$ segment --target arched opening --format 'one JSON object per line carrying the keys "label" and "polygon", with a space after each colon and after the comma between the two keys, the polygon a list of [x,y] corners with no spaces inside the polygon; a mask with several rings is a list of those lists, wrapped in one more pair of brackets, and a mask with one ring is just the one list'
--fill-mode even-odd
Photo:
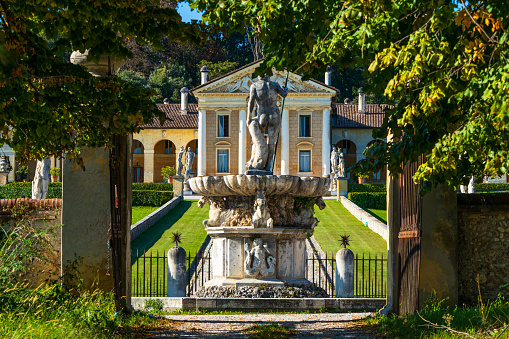
{"label": "arched opening", "polygon": [[[376,172],[370,173],[370,174],[366,180],[368,182],[377,183],[381,183],[385,182],[386,178],[386,169],[384,169],[380,171],[375,173]],[[381,143],[386,143],[382,140],[373,140],[368,143],[366,148],[370,147],[371,145]]]}
{"label": "arched opening", "polygon": [[154,163],[153,170],[154,168],[153,177],[154,182],[164,182],[164,178],[162,177],[161,172],[162,168],[167,166],[171,166],[176,168],[176,148],[174,143],[170,140],[159,140],[154,147]]}
{"label": "arched opening", "polygon": [[133,182],[143,182],[143,173],[145,164],[144,163],[144,147],[141,141],[134,139],[132,148],[133,150]]}
{"label": "arched opening", "polygon": [[[196,155],[197,157],[198,153],[198,140],[196,139],[194,139],[187,144],[185,149],[187,153],[187,151],[189,148],[190,146],[192,153],[193,151]],[[196,156],[192,165],[192,170],[196,176],[197,173],[197,166],[198,162]]]}
{"label": "arched opening", "polygon": [[[342,151],[344,156],[345,164],[345,169],[347,169],[355,165],[357,161],[357,148],[354,142],[351,142],[353,141],[346,139],[344,139],[339,141],[336,145],[337,149]],[[351,180],[350,174],[351,173],[347,173],[347,178]]]}

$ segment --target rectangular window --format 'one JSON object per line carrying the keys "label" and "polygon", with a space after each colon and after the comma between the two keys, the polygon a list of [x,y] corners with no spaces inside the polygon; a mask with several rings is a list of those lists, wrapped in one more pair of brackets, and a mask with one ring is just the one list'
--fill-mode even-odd
{"label": "rectangular window", "polygon": [[300,118],[300,126],[299,137],[311,137],[311,116],[309,115],[301,115]]}
{"label": "rectangular window", "polygon": [[311,151],[307,150],[308,151],[300,151],[299,154],[299,172],[311,172]]}
{"label": "rectangular window", "polygon": [[227,173],[229,172],[228,167],[229,160],[228,162],[229,154],[229,150],[218,150],[218,156],[217,161],[218,167],[217,172],[220,173]]}
{"label": "rectangular window", "polygon": [[219,116],[218,117],[218,137],[229,137],[229,115],[221,115]]}
{"label": "rectangular window", "polygon": [[373,173],[373,179],[376,180],[381,180],[381,172],[379,171],[380,172]]}
{"label": "rectangular window", "polygon": [[173,154],[172,147],[172,142],[168,140],[165,140],[165,152],[163,153],[168,154]]}

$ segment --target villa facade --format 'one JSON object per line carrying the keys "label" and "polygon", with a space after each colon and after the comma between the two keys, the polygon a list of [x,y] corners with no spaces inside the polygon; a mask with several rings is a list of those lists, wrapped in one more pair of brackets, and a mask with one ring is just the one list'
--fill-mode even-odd
{"label": "villa facade", "polygon": [[[153,124],[144,125],[139,133],[134,135],[133,153],[134,181],[145,182],[162,182],[161,169],[165,166],[175,166],[177,153],[181,146],[192,149],[196,154],[193,170],[197,176],[216,176],[232,174],[243,174],[246,170],[245,165],[251,154],[251,138],[246,128],[247,112],[247,103],[255,69],[262,61],[257,61],[211,81],[207,81],[207,70],[202,68],[202,85],[188,91],[197,98],[198,104],[187,104],[187,90],[182,90],[182,104],[162,104],[157,107],[166,114],[167,120],[161,125],[158,119],[154,119]],[[384,114],[382,106],[365,104],[363,93],[360,97],[360,105],[335,103],[338,90],[327,83],[330,78],[326,76],[326,83],[311,79],[304,82],[298,74],[290,73],[287,86],[288,92],[283,108],[281,130],[276,155],[274,174],[306,176],[330,176],[330,155],[332,145],[344,150],[346,167],[350,167],[363,157],[362,152],[371,142],[383,142],[372,140],[372,129],[381,126]],[[270,75],[272,80],[284,87],[287,73],[273,70]],[[374,173],[367,181],[383,182],[385,178],[384,173]]]}

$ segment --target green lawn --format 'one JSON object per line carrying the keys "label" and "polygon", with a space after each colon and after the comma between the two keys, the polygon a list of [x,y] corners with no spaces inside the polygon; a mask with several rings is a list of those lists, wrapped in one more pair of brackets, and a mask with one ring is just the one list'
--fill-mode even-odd
{"label": "green lawn", "polygon": [[374,209],[365,208],[363,209],[372,215],[379,220],[386,224],[387,224],[387,212],[386,210]]}
{"label": "green lawn", "polygon": [[156,251],[160,253],[165,252],[170,248],[174,246],[172,242],[172,233],[177,232],[182,233],[182,243],[179,245],[184,248],[188,253],[190,250],[193,255],[200,247],[206,236],[206,233],[202,221],[208,218],[208,204],[201,210],[197,205],[196,200],[186,200],[181,202],[165,216],[153,226],[133,241],[131,244],[133,255],[138,251],[140,253],[152,251],[155,255]]}
{"label": "green lawn", "polygon": [[[133,241],[131,245],[133,256],[141,255],[146,252],[145,257],[137,260],[132,259],[132,283],[133,295],[137,295],[142,294],[156,296],[166,296],[166,262],[165,257],[168,250],[176,245],[172,241],[172,233],[177,232],[182,233],[182,243],[179,245],[184,248],[189,255],[190,251],[193,258],[205,239],[206,233],[202,221],[208,218],[208,210],[207,206],[201,210],[197,205],[197,200],[186,200],[181,202],[163,218]],[[142,278],[143,275],[148,276],[152,276],[152,281]]]}
{"label": "green lawn", "polygon": [[349,248],[357,255],[362,255],[362,253],[374,255],[374,254],[386,256],[387,250],[387,244],[383,238],[366,227],[345,209],[340,202],[328,198],[325,202],[327,206],[322,212],[315,206],[315,215],[319,221],[315,229],[314,234],[315,238],[320,245],[323,251],[329,253],[333,252],[335,254],[341,247],[340,243],[341,235],[350,235],[350,244]]}
{"label": "green lawn", "polygon": [[132,225],[136,224],[139,221],[150,214],[158,209],[160,207],[148,206],[133,206],[132,209]]}

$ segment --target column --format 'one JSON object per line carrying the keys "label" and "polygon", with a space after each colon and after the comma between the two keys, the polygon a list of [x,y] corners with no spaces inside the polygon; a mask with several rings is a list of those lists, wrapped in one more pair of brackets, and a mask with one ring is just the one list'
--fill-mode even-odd
{"label": "column", "polygon": [[289,162],[289,109],[284,109],[283,111],[281,127],[281,175],[290,175]]}
{"label": "column", "polygon": [[323,111],[322,137],[322,176],[327,178],[330,174],[330,151],[331,153],[330,146],[331,142],[330,137],[330,108],[325,108]]}
{"label": "column", "polygon": [[247,129],[246,122],[246,110],[240,110],[239,115],[239,146],[238,157],[239,155],[238,162],[238,174],[245,174],[246,165],[246,144],[247,140],[246,127]]}
{"label": "column", "polygon": [[205,176],[206,174],[206,135],[205,114],[205,110],[199,110],[198,115],[198,157],[197,176]]}
{"label": "column", "polygon": [[153,149],[149,150],[145,149],[144,152],[144,182],[154,182],[154,151]]}

